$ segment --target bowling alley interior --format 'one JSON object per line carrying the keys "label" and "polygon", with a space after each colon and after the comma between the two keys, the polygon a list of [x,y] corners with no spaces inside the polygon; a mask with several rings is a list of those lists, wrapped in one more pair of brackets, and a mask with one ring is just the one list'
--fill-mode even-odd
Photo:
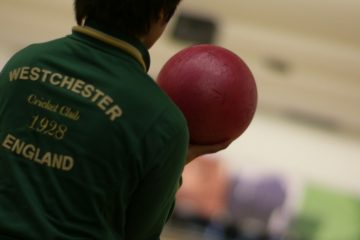
{"label": "bowling alley interior", "polygon": [[[225,149],[219,152],[202,156],[185,166],[182,176],[182,185],[177,193],[174,211],[162,233],[161,240],[360,240],[360,13],[360,0],[307,0],[299,1],[277,0],[264,1],[258,0],[182,0],[176,12],[162,36],[150,50],[151,66],[148,73],[156,80],[159,72],[168,59],[184,48],[199,44],[214,44],[232,51],[246,63],[254,77],[257,89],[257,104],[255,113],[247,129]],[[0,70],[14,53],[30,44],[47,41],[70,34],[72,26],[76,24],[73,15],[73,2],[69,0],[0,0]]]}

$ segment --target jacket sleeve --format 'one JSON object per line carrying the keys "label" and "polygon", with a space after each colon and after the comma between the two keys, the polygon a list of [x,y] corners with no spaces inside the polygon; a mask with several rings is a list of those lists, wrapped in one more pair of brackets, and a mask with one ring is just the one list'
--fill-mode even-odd
{"label": "jacket sleeve", "polygon": [[[179,187],[188,145],[188,134],[185,127],[178,129],[175,134],[168,135],[168,130],[164,135],[164,128],[159,125],[156,134],[151,136],[161,136],[160,140],[148,137],[148,157],[153,158],[147,160],[157,163],[146,173],[132,197],[131,202],[127,209],[126,224],[125,232],[126,240],[158,240],[165,224],[171,215],[175,201],[175,195]],[[157,146],[157,150],[153,152],[153,146]]]}

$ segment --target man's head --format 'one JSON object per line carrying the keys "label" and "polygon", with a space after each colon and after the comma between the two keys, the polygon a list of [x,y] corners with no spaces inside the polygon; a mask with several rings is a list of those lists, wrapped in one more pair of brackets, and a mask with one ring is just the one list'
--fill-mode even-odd
{"label": "man's head", "polygon": [[80,25],[84,19],[93,19],[119,31],[135,37],[140,38],[150,33],[153,24],[158,23],[160,20],[165,26],[174,13],[178,4],[182,0],[75,0],[74,4],[75,6],[76,21]]}

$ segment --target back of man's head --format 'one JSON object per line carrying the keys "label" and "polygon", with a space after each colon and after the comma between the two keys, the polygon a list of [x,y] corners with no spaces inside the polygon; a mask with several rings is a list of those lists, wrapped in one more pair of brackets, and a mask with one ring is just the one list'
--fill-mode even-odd
{"label": "back of man's head", "polygon": [[80,25],[87,19],[92,19],[108,26],[111,28],[129,35],[138,37],[147,34],[152,23],[157,21],[160,17],[160,14],[163,14],[165,20],[169,21],[175,11],[177,6],[181,0],[75,0],[74,2],[76,21]]}

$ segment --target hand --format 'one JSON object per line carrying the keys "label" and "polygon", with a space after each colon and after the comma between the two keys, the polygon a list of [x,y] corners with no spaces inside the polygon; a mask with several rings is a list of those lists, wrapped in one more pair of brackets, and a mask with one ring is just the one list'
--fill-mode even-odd
{"label": "hand", "polygon": [[197,145],[191,144],[189,145],[188,154],[186,162],[186,164],[190,163],[191,161],[200,156],[203,155],[217,152],[221,150],[225,149],[230,145],[233,140],[230,140],[219,144],[207,145]]}

